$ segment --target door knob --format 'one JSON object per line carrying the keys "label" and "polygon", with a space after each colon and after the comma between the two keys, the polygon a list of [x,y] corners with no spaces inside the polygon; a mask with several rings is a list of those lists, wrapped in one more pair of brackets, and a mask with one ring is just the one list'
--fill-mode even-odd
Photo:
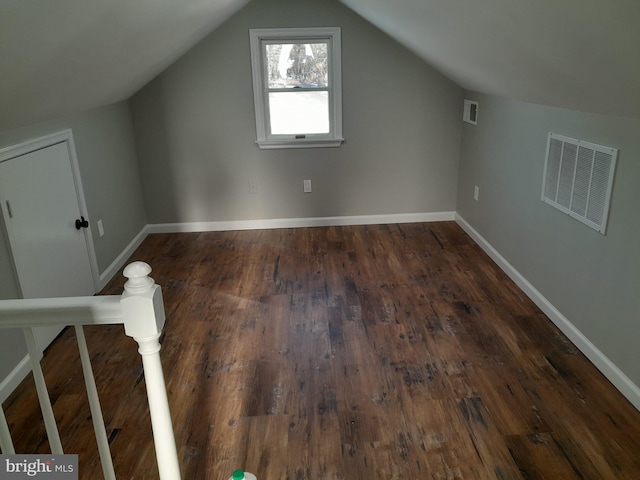
{"label": "door knob", "polygon": [[82,228],[88,228],[89,226],[89,222],[82,216],[81,215],[81,219],[76,219],[75,222],[75,226],[77,230],[80,230]]}

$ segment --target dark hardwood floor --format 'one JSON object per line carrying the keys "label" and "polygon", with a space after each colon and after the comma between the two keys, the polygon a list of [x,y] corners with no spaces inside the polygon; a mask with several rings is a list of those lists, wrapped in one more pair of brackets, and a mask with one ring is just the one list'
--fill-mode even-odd
{"label": "dark hardwood floor", "polygon": [[[162,354],[184,480],[227,479],[235,468],[246,468],[261,480],[342,479],[640,479],[640,415],[454,222],[437,223],[158,235],[149,236],[131,259],[147,261],[164,293],[167,318]],[[135,343],[117,326],[86,328],[118,479],[157,478],[140,358]],[[43,362],[66,452],[80,454],[80,479],[102,479],[73,330],[68,328],[47,351]],[[32,383],[29,377],[4,405],[18,451],[26,453],[49,451]],[[119,275],[102,293],[120,294],[124,280]]]}

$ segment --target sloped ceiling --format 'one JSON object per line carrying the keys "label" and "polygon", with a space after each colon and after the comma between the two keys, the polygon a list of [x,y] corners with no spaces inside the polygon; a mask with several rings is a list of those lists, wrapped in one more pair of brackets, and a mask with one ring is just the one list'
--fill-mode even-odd
{"label": "sloped ceiling", "polygon": [[[340,0],[348,7],[384,31],[465,88],[510,98],[617,116],[640,118],[640,0],[629,0]],[[128,98],[249,1],[242,0],[1,0],[0,9],[0,130],[25,125]]]}
{"label": "sloped ceiling", "polygon": [[346,5],[417,54],[466,89],[521,100],[616,116],[640,118],[640,0],[410,0],[341,0]]}
{"label": "sloped ceiling", "polygon": [[233,14],[250,0],[0,0],[0,130],[29,124],[115,102],[128,98]]}

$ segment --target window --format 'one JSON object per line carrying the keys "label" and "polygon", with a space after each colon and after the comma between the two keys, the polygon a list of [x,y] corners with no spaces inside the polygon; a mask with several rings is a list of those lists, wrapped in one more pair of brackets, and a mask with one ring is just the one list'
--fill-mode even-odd
{"label": "window", "polygon": [[260,148],[293,148],[338,147],[342,143],[341,59],[340,28],[292,28],[288,29],[251,29],[250,35],[254,97],[257,135],[257,142]]}

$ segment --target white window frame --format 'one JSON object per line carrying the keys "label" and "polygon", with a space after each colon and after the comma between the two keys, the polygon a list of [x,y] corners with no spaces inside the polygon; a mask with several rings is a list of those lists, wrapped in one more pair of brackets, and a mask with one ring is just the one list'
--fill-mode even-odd
{"label": "white window frame", "polygon": [[[257,138],[256,142],[261,149],[298,148],[339,147],[344,140],[342,136],[342,103],[341,80],[341,29],[337,27],[321,27],[315,28],[250,29],[250,36],[252,71]],[[328,41],[329,45],[328,53],[329,61],[328,69],[329,115],[330,132],[325,134],[287,135],[274,135],[270,134],[268,95],[268,87],[266,77],[267,68],[264,59],[264,41],[280,41],[280,40],[284,43],[294,41],[305,43],[315,40]]]}

